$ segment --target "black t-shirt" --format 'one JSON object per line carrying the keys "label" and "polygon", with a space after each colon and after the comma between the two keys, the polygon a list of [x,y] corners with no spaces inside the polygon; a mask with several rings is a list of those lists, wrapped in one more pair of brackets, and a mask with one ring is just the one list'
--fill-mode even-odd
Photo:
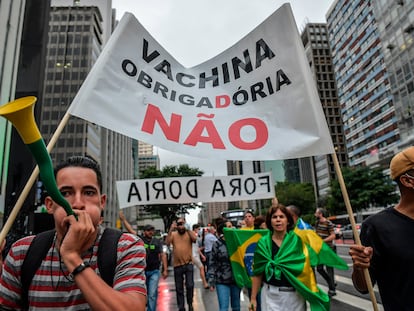
{"label": "black t-shirt", "polygon": [[[280,280],[276,279],[274,275],[267,281],[268,280],[264,280],[264,283],[280,287],[292,287],[291,283],[288,280],[282,272]],[[280,248],[272,239],[272,258],[276,257],[275,256],[278,252]]]}
{"label": "black t-shirt", "polygon": [[373,281],[377,281],[383,305],[386,311],[394,310],[398,311],[413,310],[412,299],[414,287],[414,220],[398,212],[394,208],[390,208],[369,217],[362,223],[361,232],[361,241],[364,246],[373,246],[374,252],[370,270]]}
{"label": "black t-shirt", "polygon": [[160,269],[160,254],[162,254],[163,250],[163,244],[160,240],[156,238],[148,239],[143,236],[141,238],[143,239],[145,248],[146,250],[146,269],[144,270],[149,271],[156,270]]}

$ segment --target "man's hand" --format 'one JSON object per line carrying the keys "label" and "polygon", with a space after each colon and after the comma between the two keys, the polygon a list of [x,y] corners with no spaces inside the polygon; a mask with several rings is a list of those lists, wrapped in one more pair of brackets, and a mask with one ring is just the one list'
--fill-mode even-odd
{"label": "man's hand", "polygon": [[1,254],[3,251],[5,247],[6,243],[6,239],[4,239],[1,244],[0,247],[0,261],[2,259]]}
{"label": "man's hand", "polygon": [[125,215],[124,215],[123,211],[119,211],[119,217],[121,221],[124,221],[125,219]]}
{"label": "man's hand", "polygon": [[360,245],[353,245],[350,247],[349,254],[352,259],[354,268],[358,269],[369,268],[370,266],[370,262],[373,254],[373,250],[372,247],[367,247]]}
{"label": "man's hand", "polygon": [[171,224],[171,226],[169,232],[172,232],[176,230],[177,229],[177,225],[175,221]]}
{"label": "man's hand", "polygon": [[78,217],[78,222],[73,215],[65,217],[63,221],[64,225],[68,227],[68,230],[61,242],[60,249],[60,253],[65,264],[70,272],[82,262],[81,254],[88,250],[93,244],[96,238],[97,232],[97,227],[95,227],[89,214],[86,211],[74,210]]}

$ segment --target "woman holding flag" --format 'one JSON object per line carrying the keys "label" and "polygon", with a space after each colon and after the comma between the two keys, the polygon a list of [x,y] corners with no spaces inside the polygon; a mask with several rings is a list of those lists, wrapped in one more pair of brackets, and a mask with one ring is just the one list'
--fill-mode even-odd
{"label": "woman holding flag", "polygon": [[262,310],[278,310],[282,311],[289,310],[301,311],[306,309],[306,300],[310,305],[312,311],[318,311],[329,310],[330,304],[329,296],[317,287],[316,280],[312,267],[323,262],[328,265],[344,269],[348,268],[346,263],[330,250],[321,239],[310,230],[300,230],[300,234],[294,231],[295,224],[291,215],[284,205],[274,203],[266,214],[266,223],[271,233],[264,236],[259,240],[254,254],[251,301],[250,310],[256,311],[256,296],[261,287]]}
{"label": "woman holding flag", "polygon": [[[281,247],[286,236],[293,233],[294,223],[292,216],[287,210],[285,206],[279,204],[270,208],[266,216],[266,223],[272,234],[263,237],[259,240],[254,257],[254,275],[252,279],[251,310],[256,310],[256,296],[263,282],[261,294],[262,306],[262,310],[298,310],[296,311],[306,310],[306,303],[304,299],[295,289],[289,280],[281,270],[276,270],[277,264],[271,265],[270,263],[274,261],[283,250]],[[261,251],[257,250],[261,244]],[[269,272],[268,268],[275,268]]]}

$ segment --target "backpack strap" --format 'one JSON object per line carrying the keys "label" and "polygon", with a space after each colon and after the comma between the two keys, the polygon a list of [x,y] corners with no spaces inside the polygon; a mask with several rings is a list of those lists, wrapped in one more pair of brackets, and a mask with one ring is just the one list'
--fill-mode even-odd
{"label": "backpack strap", "polygon": [[117,263],[117,257],[118,241],[122,234],[120,230],[110,228],[106,228],[104,231],[99,244],[97,256],[98,263],[98,267],[101,274],[101,278],[110,286],[112,287],[114,279],[115,271]]}
{"label": "backpack strap", "polygon": [[[55,230],[49,230],[36,235],[30,244],[21,268],[21,273],[22,295],[21,293],[23,311],[24,310],[28,309],[28,293],[31,282],[42,261],[46,256],[53,242],[55,234]],[[101,274],[101,278],[110,286],[112,287],[117,261],[117,251],[118,241],[122,234],[122,232],[116,229],[106,228],[104,231],[100,241],[100,245],[105,247],[98,247],[98,266]]]}
{"label": "backpack strap", "polygon": [[42,261],[46,256],[53,242],[55,234],[55,230],[50,230],[37,234],[32,241],[28,249],[24,260],[22,264],[21,271],[21,276],[22,292],[21,294],[23,310],[26,310],[28,307],[28,291],[32,280],[37,270],[40,266]]}

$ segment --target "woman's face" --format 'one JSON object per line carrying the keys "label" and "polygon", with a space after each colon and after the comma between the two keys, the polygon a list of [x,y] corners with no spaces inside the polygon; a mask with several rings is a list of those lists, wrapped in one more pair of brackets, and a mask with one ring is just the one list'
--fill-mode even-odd
{"label": "woman's face", "polygon": [[279,209],[277,209],[275,213],[272,214],[271,221],[272,228],[274,232],[286,232],[287,230],[288,224],[288,220],[285,214]]}

